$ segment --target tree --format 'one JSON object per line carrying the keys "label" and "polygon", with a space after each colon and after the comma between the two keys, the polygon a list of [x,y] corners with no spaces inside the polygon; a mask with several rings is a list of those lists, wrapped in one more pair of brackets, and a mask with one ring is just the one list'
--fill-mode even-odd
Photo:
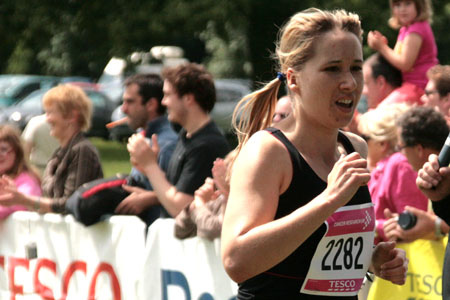
{"label": "tree", "polygon": [[[206,64],[217,77],[251,77],[258,81],[266,81],[275,77],[275,71],[271,55],[275,49],[276,34],[281,26],[296,12],[312,6],[324,9],[344,8],[360,15],[365,32],[374,29],[381,30],[388,38],[391,45],[396,41],[397,32],[387,26],[390,10],[388,1],[354,0],[306,0],[302,1],[282,0],[275,1],[267,0],[146,0],[99,0],[93,1],[71,0],[42,0],[31,5],[27,0],[2,0],[0,4],[0,35],[2,39],[0,50],[0,68],[1,72],[48,74],[53,75],[86,75],[97,78],[112,55],[127,58],[133,51],[147,51],[154,45],[173,45],[182,47],[188,60]],[[450,64],[450,52],[444,50],[450,46],[450,37],[447,33],[446,21],[450,18],[450,4],[445,1],[433,1],[435,13],[433,27],[439,50],[439,59],[442,64]],[[366,46],[364,50],[366,56],[373,52]]]}

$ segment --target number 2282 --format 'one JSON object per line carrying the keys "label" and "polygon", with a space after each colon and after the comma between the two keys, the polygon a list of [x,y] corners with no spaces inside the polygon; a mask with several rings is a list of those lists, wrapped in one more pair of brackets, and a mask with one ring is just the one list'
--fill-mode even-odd
{"label": "number 2282", "polygon": [[[362,269],[363,265],[359,263],[359,259],[363,249],[363,240],[361,236],[355,239],[351,237],[346,239],[330,240],[326,247],[328,249],[322,261],[322,270],[326,271],[331,270],[354,269]],[[355,246],[356,254],[355,259],[353,256],[354,248]],[[343,255],[343,259],[339,258]],[[343,264],[339,263],[341,260]]]}

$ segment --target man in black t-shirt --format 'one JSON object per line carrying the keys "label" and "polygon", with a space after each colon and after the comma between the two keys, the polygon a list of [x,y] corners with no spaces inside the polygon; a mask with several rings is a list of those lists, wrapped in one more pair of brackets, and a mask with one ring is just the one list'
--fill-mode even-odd
{"label": "man in black t-shirt", "polygon": [[124,201],[119,205],[118,209],[134,211],[138,213],[153,205],[161,204],[167,212],[162,215],[174,217],[187,205],[193,201],[194,191],[200,187],[208,176],[212,176],[211,171],[214,160],[218,157],[224,157],[229,151],[228,143],[216,125],[211,119],[209,114],[214,107],[216,95],[213,78],[201,65],[190,63],[163,70],[164,85],[163,89],[164,95],[162,104],[167,107],[168,118],[171,122],[179,124],[182,128],[179,134],[179,140],[172,156],[166,173],[159,167],[156,160],[158,149],[156,137],[152,136],[152,144],[151,148],[141,135],[134,135],[129,139],[128,147],[132,164],[147,176],[154,189],[153,191],[143,191],[128,201]]}

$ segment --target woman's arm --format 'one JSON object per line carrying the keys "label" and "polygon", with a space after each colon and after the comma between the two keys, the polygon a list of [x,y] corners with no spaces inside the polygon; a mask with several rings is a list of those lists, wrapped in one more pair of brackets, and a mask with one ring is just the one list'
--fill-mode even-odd
{"label": "woman's arm", "polygon": [[261,132],[254,135],[242,150],[233,167],[233,172],[231,180],[231,189],[224,220],[222,232],[222,259],[226,270],[232,279],[237,282],[241,282],[265,271],[282,261],[296,249],[338,208],[350,200],[360,185],[365,184],[371,176],[364,171],[365,161],[356,153],[341,158],[337,163],[328,177],[328,186],[326,190],[307,204],[299,208],[287,216],[274,220],[280,194],[284,192],[290,184],[292,176],[292,164],[288,153],[282,144],[266,132]]}
{"label": "woman's arm", "polygon": [[183,209],[176,217],[175,220],[174,233],[175,237],[179,239],[183,239],[196,236],[197,228],[195,222],[192,220],[190,212],[190,205],[189,205]]}
{"label": "woman's arm", "polygon": [[227,200],[225,195],[221,194],[216,199],[212,200],[197,208],[192,211],[192,217],[196,224],[197,228],[197,236],[205,238],[212,240],[221,236],[221,231],[223,222],[223,218],[225,210]]}
{"label": "woman's arm", "polygon": [[19,191],[14,182],[10,177],[3,175],[0,179],[0,205],[6,206],[21,205],[27,207],[30,211],[34,211],[42,213],[52,212],[51,206],[52,202],[51,199],[33,195],[27,195]]}

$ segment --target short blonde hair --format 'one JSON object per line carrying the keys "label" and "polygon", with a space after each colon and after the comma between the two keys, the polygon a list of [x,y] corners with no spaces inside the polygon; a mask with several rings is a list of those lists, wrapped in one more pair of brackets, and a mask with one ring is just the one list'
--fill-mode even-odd
{"label": "short blonde hair", "polygon": [[[432,21],[432,16],[433,14],[431,2],[430,0],[413,0],[414,3],[416,7],[417,12],[417,16],[415,20],[417,22],[424,21],[428,21],[431,25]],[[406,1],[404,0],[390,0],[391,16],[389,20],[388,21],[389,26],[394,29],[398,29],[402,27],[402,26],[399,21],[393,14],[393,5],[399,2]]]}
{"label": "short blonde hair", "polygon": [[397,143],[397,120],[402,114],[410,109],[410,106],[404,103],[397,103],[393,104],[381,105],[374,109],[370,110],[362,115],[359,120],[358,126],[358,130],[361,134],[361,135],[378,142],[388,142],[391,148],[394,149]]}
{"label": "short blonde hair", "polygon": [[87,131],[90,127],[92,112],[92,102],[83,90],[79,87],[73,85],[67,84],[62,84],[53,88],[46,92],[43,98],[43,107],[48,108],[51,106],[55,106],[58,111],[64,116],[68,116],[72,111],[76,111],[79,113],[78,118],[78,124],[81,131]]}

